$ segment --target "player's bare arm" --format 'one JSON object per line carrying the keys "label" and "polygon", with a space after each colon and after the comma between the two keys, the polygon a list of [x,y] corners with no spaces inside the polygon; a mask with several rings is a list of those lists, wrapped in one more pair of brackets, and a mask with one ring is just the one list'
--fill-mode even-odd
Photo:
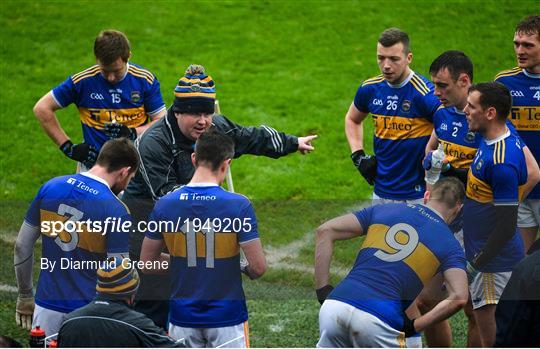
{"label": "player's bare arm", "polygon": [[523,193],[523,198],[524,200],[527,196],[540,180],[540,169],[538,164],[536,160],[527,146],[526,145],[523,149],[524,154],[527,168],[527,181],[524,186]]}
{"label": "player's bare arm", "polygon": [[455,268],[451,268],[443,272],[443,275],[448,293],[448,297],[440,302],[430,311],[414,320],[414,327],[417,332],[421,332],[428,326],[448,318],[464,307],[468,299],[468,294],[467,277],[466,273],[463,269]]}
{"label": "player's bare arm", "polygon": [[333,248],[335,240],[345,240],[353,238],[362,234],[363,233],[362,228],[356,217],[352,214],[348,214],[333,219],[326,222],[324,224],[317,228],[316,235],[315,266],[315,286],[317,290],[328,285],[329,285],[329,272],[331,260],[333,252]]}
{"label": "player's bare arm", "polygon": [[240,246],[247,260],[248,264],[244,268],[243,272],[248,275],[252,279],[256,279],[260,277],[265,273],[266,269],[266,262],[262,246],[260,239],[256,239],[240,244]]}
{"label": "player's bare arm", "polygon": [[34,114],[49,137],[59,146],[65,143],[69,138],[62,128],[56,116],[55,111],[62,108],[55,101],[51,91],[50,91],[42,97],[36,104],[33,109]]}
{"label": "player's bare arm", "polygon": [[364,113],[357,109],[353,102],[350,106],[346,114],[345,119],[345,133],[352,153],[356,152],[355,151],[364,149],[363,140],[363,122],[366,117],[369,113]]}
{"label": "player's bare arm", "polygon": [[436,150],[438,146],[439,142],[439,140],[434,130],[432,133],[428,142],[426,145],[425,152],[426,156],[429,152]]}
{"label": "player's bare arm", "polygon": [[165,274],[168,272],[168,268],[146,268],[145,266],[150,265],[154,265],[156,264],[151,262],[160,261],[159,266],[166,266],[170,265],[170,255],[161,252],[165,246],[163,240],[150,239],[145,236],[142,246],[140,260],[145,265],[141,269],[143,273],[148,274]]}

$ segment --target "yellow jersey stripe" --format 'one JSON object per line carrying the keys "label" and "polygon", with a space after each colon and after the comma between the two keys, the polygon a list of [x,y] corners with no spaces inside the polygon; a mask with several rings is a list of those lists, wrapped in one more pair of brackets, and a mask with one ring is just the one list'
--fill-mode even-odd
{"label": "yellow jersey stripe", "polygon": [[138,69],[134,67],[130,66],[128,70],[129,71],[133,74],[137,74],[145,76],[146,78],[151,80],[153,83],[154,78],[153,74],[147,71]]}
{"label": "yellow jersey stripe", "polygon": [[501,143],[501,156],[500,161],[501,159],[500,163],[504,163],[505,157],[505,140],[502,140]]}
{"label": "yellow jersey stripe", "polygon": [[381,74],[379,75],[377,75],[377,76],[366,79],[364,82],[371,82],[369,81],[384,79],[383,75]]}
{"label": "yellow jersey stripe", "polygon": [[[236,256],[240,253],[240,247],[237,240],[237,235],[232,233],[218,233],[220,232],[214,234],[215,243],[214,258],[218,259],[229,258]],[[187,257],[187,242],[186,235],[181,232],[167,232],[162,234],[166,245],[171,255],[175,257]],[[196,232],[196,251],[197,257],[201,258],[206,257],[206,237],[200,232]]]}
{"label": "yellow jersey stripe", "polygon": [[88,73],[93,72],[100,69],[98,65],[95,65],[82,71],[73,75],[72,78],[73,79],[75,79],[82,75],[84,75]]}
{"label": "yellow jersey stripe", "polygon": [[384,81],[384,78],[380,78],[380,79],[366,81],[361,85],[363,86],[371,84],[374,84],[379,83]]}
{"label": "yellow jersey stripe", "polygon": [[[425,286],[438,270],[440,263],[438,259],[428,247],[421,242],[419,242],[413,252],[401,261],[406,264],[407,264]],[[361,249],[368,248],[375,248],[391,254],[398,252],[394,248],[390,247],[385,240],[385,236],[390,227],[383,224],[373,224],[369,226],[367,234],[362,245]]]}
{"label": "yellow jersey stripe", "polygon": [[[75,227],[79,230],[71,233],[64,230],[54,236],[52,230],[48,232],[42,230],[41,233],[44,235],[54,239],[60,239],[60,243],[70,243],[74,237],[78,239],[76,247],[90,252],[99,253],[106,253],[106,236],[102,234],[102,232],[95,231],[89,232],[85,223]],[[46,221],[53,222],[65,222],[70,218],[57,214],[56,212],[40,209],[40,221],[42,222]]]}
{"label": "yellow jersey stripe", "polygon": [[495,76],[495,80],[501,77],[508,76],[516,75],[520,73],[522,70],[521,68],[517,67],[507,70],[505,70],[499,73]]}
{"label": "yellow jersey stripe", "polygon": [[74,79],[72,78],[73,83],[76,84],[81,81],[89,77],[92,77],[98,74],[100,74],[100,71],[98,70],[93,72],[92,72],[81,76],[76,79]]}
{"label": "yellow jersey stripe", "polygon": [[153,74],[149,71],[145,69],[141,68],[131,65],[130,64],[129,68],[142,73],[146,74],[150,76],[153,76]]}
{"label": "yellow jersey stripe", "polygon": [[495,143],[493,153],[493,163],[496,164],[497,162],[497,156],[496,156],[498,148],[498,143]]}
{"label": "yellow jersey stripe", "polygon": [[414,88],[423,96],[427,95],[426,94],[426,92],[418,85],[417,84],[414,79],[411,79],[410,81]]}
{"label": "yellow jersey stripe", "polygon": [[429,93],[429,88],[425,82],[420,78],[416,75],[413,75],[412,79],[416,81],[419,85],[426,93],[426,94]]}
{"label": "yellow jersey stripe", "polygon": [[148,81],[151,85],[153,82],[153,80],[149,78],[148,77],[148,76],[134,72],[135,71],[127,71],[131,74],[138,77],[143,78]]}

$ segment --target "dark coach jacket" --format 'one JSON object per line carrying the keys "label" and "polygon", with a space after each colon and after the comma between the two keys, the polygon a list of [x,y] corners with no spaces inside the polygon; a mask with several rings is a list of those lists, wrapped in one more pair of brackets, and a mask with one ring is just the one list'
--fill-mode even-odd
{"label": "dark coach jacket", "polygon": [[[189,139],[181,133],[174,113],[170,108],[166,117],[162,118],[149,128],[135,143],[140,155],[141,162],[139,170],[126,189],[124,195],[124,199],[146,199],[150,198],[155,201],[180,185],[187,184],[192,178],[194,170],[191,160],[195,142]],[[297,137],[279,132],[269,126],[253,127],[245,127],[234,123],[222,115],[214,115],[212,126],[233,138],[235,145],[235,158],[245,154],[261,155],[273,158],[278,158],[297,151],[298,147],[298,141]]]}
{"label": "dark coach jacket", "polygon": [[158,327],[146,316],[130,308],[125,301],[113,299],[106,295],[98,295],[91,303],[68,314],[62,325],[58,335],[58,347],[65,347],[185,347],[183,342],[177,342],[166,334],[162,329]]}
{"label": "dark coach jacket", "polygon": [[[174,113],[170,107],[166,116],[155,123],[138,138],[135,143],[139,153],[141,162],[137,173],[124,192],[122,199],[130,209],[134,221],[146,221],[155,202],[161,197],[180,186],[189,183],[195,170],[191,160],[191,155],[194,151],[195,141],[189,139],[181,133]],[[278,158],[297,151],[298,147],[298,137],[291,135],[287,135],[268,126],[254,127],[246,127],[236,124],[222,115],[216,114],[213,118],[212,126],[231,137],[235,144],[235,158],[245,154],[260,155],[274,158]],[[130,235],[130,254],[132,259],[138,259],[144,234],[135,230]]]}

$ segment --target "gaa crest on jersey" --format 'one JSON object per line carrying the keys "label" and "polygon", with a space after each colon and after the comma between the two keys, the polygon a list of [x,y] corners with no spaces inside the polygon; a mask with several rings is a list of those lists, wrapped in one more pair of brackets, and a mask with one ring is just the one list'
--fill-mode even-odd
{"label": "gaa crest on jersey", "polygon": [[136,103],[140,102],[141,98],[141,93],[138,91],[132,91],[131,94],[131,100],[135,103]]}
{"label": "gaa crest on jersey", "polygon": [[401,108],[403,112],[408,112],[410,110],[411,106],[411,101],[407,100],[404,100],[402,104]]}
{"label": "gaa crest on jersey", "polygon": [[477,170],[475,171],[480,171],[481,167],[482,167],[484,162],[483,159],[480,159],[476,165],[475,169]]}
{"label": "gaa crest on jersey", "polygon": [[474,142],[475,138],[475,133],[473,131],[469,131],[465,136],[465,141],[470,142],[470,143]]}
{"label": "gaa crest on jersey", "polygon": [[191,91],[195,92],[199,92],[201,90],[200,85],[196,84],[192,84],[194,85],[191,85]]}

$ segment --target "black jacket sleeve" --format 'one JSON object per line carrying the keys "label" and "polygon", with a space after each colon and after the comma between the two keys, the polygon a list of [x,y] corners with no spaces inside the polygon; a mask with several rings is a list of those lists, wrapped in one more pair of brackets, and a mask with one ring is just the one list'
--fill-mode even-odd
{"label": "black jacket sleeve", "polygon": [[292,135],[288,135],[282,132],[277,131],[271,127],[263,125],[259,127],[245,127],[237,124],[231,121],[222,115],[215,115],[213,121],[214,126],[219,130],[227,134],[233,138],[235,143],[235,158],[244,154],[261,155],[273,158],[278,158],[297,151],[298,147],[298,138]]}

